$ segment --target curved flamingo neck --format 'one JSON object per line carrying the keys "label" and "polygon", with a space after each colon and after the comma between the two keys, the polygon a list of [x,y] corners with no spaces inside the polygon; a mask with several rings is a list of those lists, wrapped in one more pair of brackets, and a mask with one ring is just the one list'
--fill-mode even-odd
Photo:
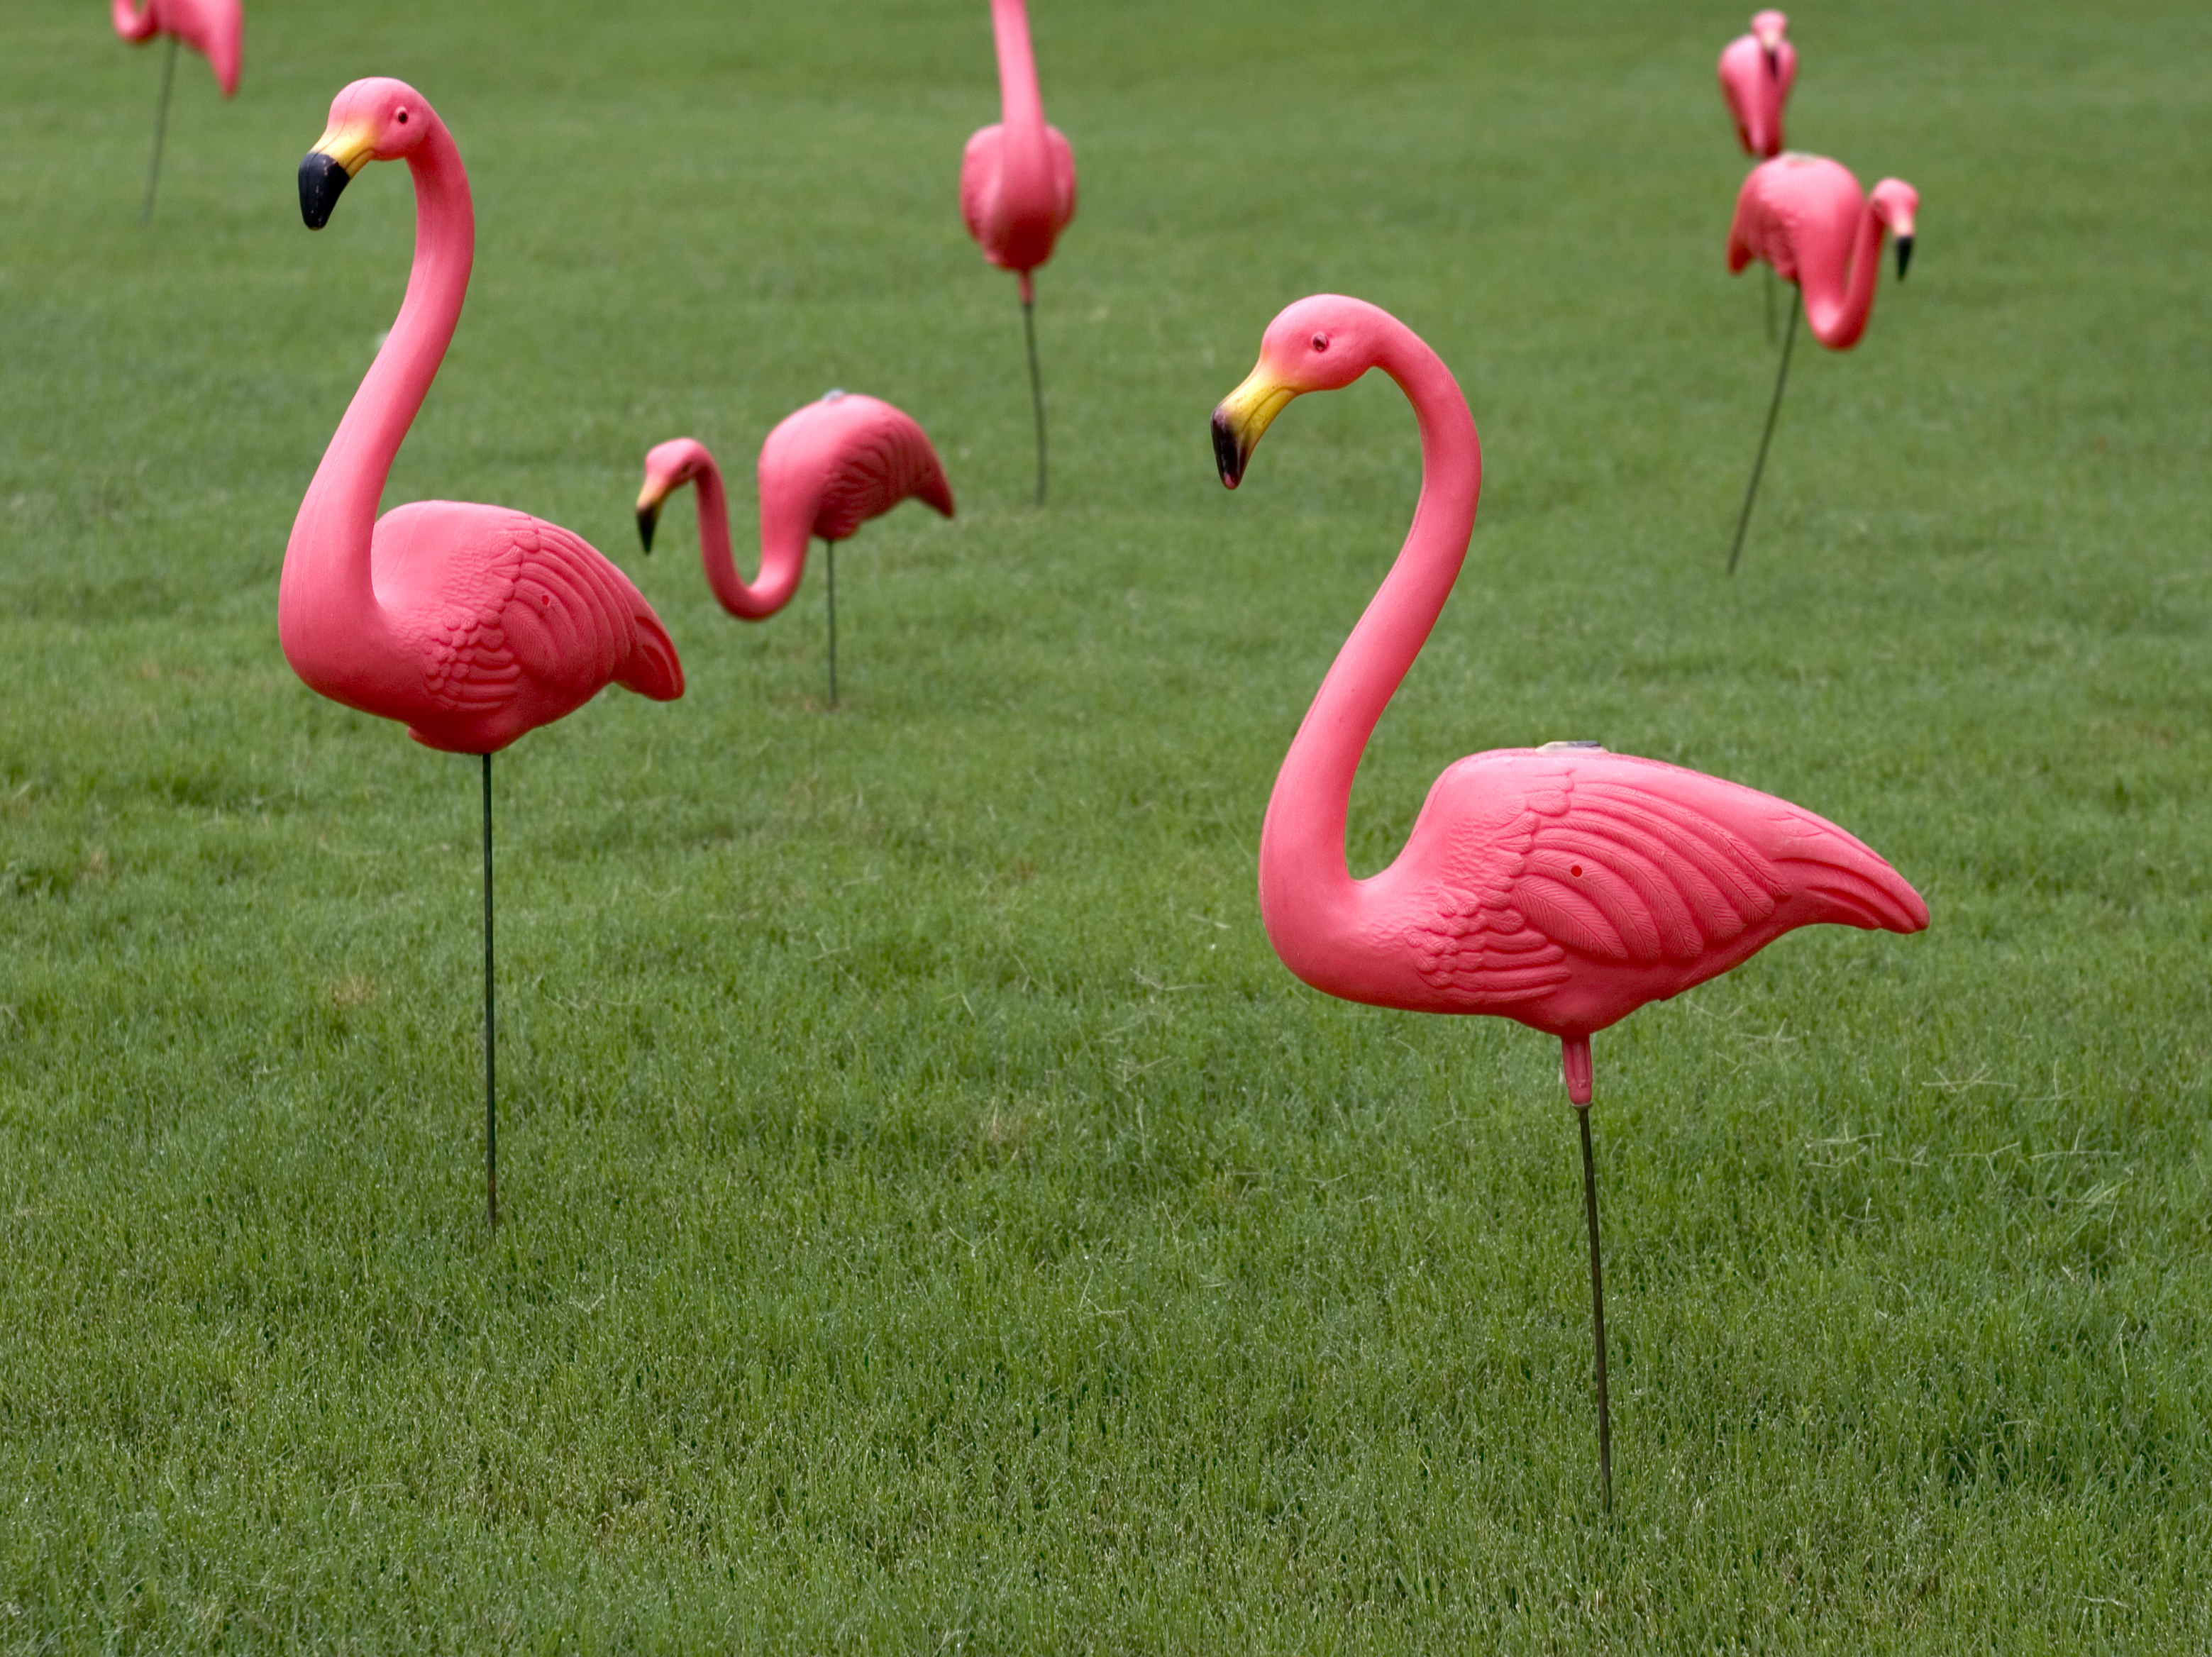
{"label": "curved flamingo neck", "polygon": [[137,10],[133,0],[112,0],[112,21],[116,33],[124,40],[136,42],[149,39],[156,33],[158,25],[155,12],[154,0],[147,0],[143,14]]}
{"label": "curved flamingo neck", "polygon": [[802,575],[807,544],[806,521],[787,526],[781,520],[791,514],[779,512],[773,532],[768,495],[763,491],[762,516],[763,550],[760,580],[749,586],[736,571],[726,487],[717,463],[703,445],[694,445],[691,458],[702,570],[718,601],[732,614],[746,620],[764,619],[787,604]]}
{"label": "curved flamingo neck", "polygon": [[1849,349],[1861,338],[1869,319],[1880,269],[1880,258],[1885,227],[1871,195],[1862,204],[1850,244],[1848,270],[1837,268],[1826,261],[1801,263],[1799,276],[1808,327],[1823,345],[1834,349]]}
{"label": "curved flamingo neck", "polygon": [[1380,717],[1425,642],[1461,570],[1474,526],[1481,479],[1480,439],[1464,396],[1442,361],[1408,329],[1392,320],[1376,363],[1398,382],[1416,410],[1421,440],[1424,482],[1412,526],[1394,565],[1329,670],[1279,770],[1262,829],[1258,869],[1262,915],[1272,941],[1288,966],[1308,981],[1340,983],[1356,968],[1360,885],[1347,871],[1345,839],[1350,792],[1364,750]]}
{"label": "curved flamingo neck", "polygon": [[1047,130],[1024,0],[992,0],[993,21],[1001,94],[1000,202],[1017,214],[1048,210],[1053,193]]}
{"label": "curved flamingo neck", "polygon": [[460,314],[473,260],[473,212],[465,172],[450,133],[424,105],[428,130],[408,159],[417,203],[416,243],[408,287],[399,313],[328,446],[295,519],[280,587],[278,622],[287,652],[305,681],[320,689],[316,674],[295,650],[314,656],[376,654],[387,642],[372,579],[371,550],[377,511],[392,462],[438,372]]}

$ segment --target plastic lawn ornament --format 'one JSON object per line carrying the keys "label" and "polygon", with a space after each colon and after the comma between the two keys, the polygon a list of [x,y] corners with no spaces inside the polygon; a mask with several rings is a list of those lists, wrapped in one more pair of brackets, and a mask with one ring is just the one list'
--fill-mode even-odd
{"label": "plastic lawn ornament", "polygon": [[1781,402],[1801,312],[1815,338],[1832,350],[1848,350],[1860,340],[1870,316],[1885,230],[1895,235],[1897,277],[1903,281],[1911,258],[1918,193],[1911,185],[1885,178],[1864,197],[1854,175],[1839,162],[1793,152],[1754,167],[1741,189],[1728,240],[1728,267],[1733,275],[1757,259],[1795,288],[1779,367],[1754,467],[1747,490],[1727,565],[1731,575],[1736,568]]}
{"label": "plastic lawn ornament", "polygon": [[[1765,9],[1752,17],[1749,33],[1733,40],[1721,53],[1717,67],[1720,86],[1744,153],[1758,160],[1779,155],[1784,146],[1784,114],[1796,70],[1796,51],[1785,39],[1788,20],[1783,12]],[[1769,345],[1774,343],[1774,282],[1771,267],[1764,281],[1765,331]]]}
{"label": "plastic lawn ornament", "polygon": [[1267,426],[1297,394],[1341,388],[1380,367],[1412,400],[1419,422],[1425,476],[1413,525],[1396,561],[1327,675],[1282,764],[1266,814],[1259,852],[1259,901],[1270,942],[1288,968],[1316,989],[1355,1002],[1411,1011],[1509,1017],[1560,1040],[1566,1089],[1580,1122],[1590,1266],[1601,1486],[1610,1508],[1610,1435],[1596,1192],[1587,1113],[1594,1091],[1589,1038],[1648,1002],[1668,998],[1730,969],[1792,928],[1821,922],[1914,932],[1928,923],[1925,904],[1888,864],[1844,830],[1788,802],[1696,772],[1577,742],[1486,752],[1458,761],[1437,780],[1396,861],[1363,880],[1348,873],[1345,844],[1349,793],[1369,737],[1440,615],[1464,560],[1475,517],[1482,469],[1478,432],[1453,374],[1419,338],[1389,313],[1358,300],[1323,294],[1291,304],[1266,330],[1257,367],[1212,415],[1213,446],[1223,482],[1233,489]]}
{"label": "plastic lawn ornament", "polygon": [[1028,354],[1036,439],[1036,505],[1043,506],[1046,492],[1046,431],[1034,326],[1033,270],[1051,258],[1057,236],[1075,215],[1078,189],[1071,148],[1062,133],[1045,122],[1024,0],[990,0],[1003,106],[1001,122],[976,130],[965,147],[961,173],[960,201],[963,221],[990,264],[1018,272]]}
{"label": "plastic lawn ornament", "polygon": [[486,1196],[490,1223],[497,1224],[495,1052],[493,990],[491,755],[533,729],[572,713],[611,683],[665,701],[684,692],[678,655],[655,614],[627,577],[583,540],[561,527],[508,508],[442,501],[416,501],[375,516],[393,459],[435,376],[461,312],[472,262],[474,224],[468,181],[452,135],[421,94],[398,80],[372,77],[349,84],[334,99],[326,130],[298,169],[301,213],[310,229],[322,228],[349,179],[371,161],[406,161],[415,185],[418,224],[412,269],[401,311],[332,438],[295,517],[279,585],[279,636],[289,663],[318,693],[359,710],[405,723],[414,739],[438,750],[482,756],[484,872]]}
{"label": "plastic lawn ornament", "polygon": [[142,224],[150,218],[160,169],[179,45],[187,44],[207,57],[223,98],[231,99],[237,91],[242,54],[243,20],[240,0],[146,0],[143,12],[130,0],[112,0],[112,20],[117,35],[134,45],[161,36],[167,39],[149,177],[142,211]]}
{"label": "plastic lawn ornament", "polygon": [[641,539],[649,553],[662,505],[674,489],[696,483],[702,564],[717,599],[729,613],[744,620],[764,620],[788,604],[802,577],[811,537],[825,542],[829,613],[829,701],[837,701],[835,547],[868,519],[882,515],[909,498],[920,499],[949,519],[955,512],[954,500],[939,458],[921,426],[896,407],[874,398],[836,390],[780,422],[763,443],[758,462],[761,558],[757,582],[748,586],[734,565],[726,497],[719,468],[705,445],[687,437],[664,442],[649,452],[635,511]]}

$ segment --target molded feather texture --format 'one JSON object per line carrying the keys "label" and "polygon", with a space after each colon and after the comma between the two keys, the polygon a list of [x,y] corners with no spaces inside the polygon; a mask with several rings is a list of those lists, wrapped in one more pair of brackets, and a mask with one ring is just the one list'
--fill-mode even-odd
{"label": "molded feather texture", "polygon": [[1588,1035],[1650,999],[1668,998],[1736,965],[1787,930],[1820,922],[1915,932],[1928,924],[1925,903],[1880,857],[1835,825],[1776,797],[1663,762],[1597,752],[1569,759],[1536,750],[1499,750],[1463,759],[1439,777],[1398,863],[1364,884],[1380,907],[1402,915],[1404,945],[1427,989],[1429,1010],[1505,1015],[1557,1035]]}
{"label": "molded feather texture", "polygon": [[799,409],[772,430],[760,451],[758,476],[764,549],[793,531],[832,541],[849,538],[861,524],[914,497],[922,500],[944,516],[952,517],[956,505],[941,463],[922,428],[902,410],[871,396],[839,393]]}
{"label": "molded feather texture", "polygon": [[496,751],[533,727],[567,716],[612,682],[656,700],[674,700],[684,692],[680,660],[664,628],[633,583],[586,542],[559,526],[508,508],[429,501],[398,507],[379,521],[372,549],[372,580],[396,635],[411,646],[422,671],[420,708],[370,710],[407,719],[412,736],[428,746],[463,753]]}

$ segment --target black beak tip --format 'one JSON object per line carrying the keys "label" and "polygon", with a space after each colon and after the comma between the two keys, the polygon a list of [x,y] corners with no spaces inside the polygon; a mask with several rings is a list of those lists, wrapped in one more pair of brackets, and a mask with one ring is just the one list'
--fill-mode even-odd
{"label": "black beak tip", "polygon": [[659,509],[657,506],[639,507],[636,513],[636,523],[643,550],[647,555],[651,553],[656,528]]}
{"label": "black beak tip", "polygon": [[1897,276],[1901,282],[1905,277],[1911,261],[1914,239],[1910,234],[1895,239]]}
{"label": "black beak tip", "polygon": [[1234,490],[1240,482],[1246,458],[1237,437],[1228,421],[1218,411],[1212,420],[1212,434],[1215,457],[1221,480],[1226,488]]}
{"label": "black beak tip", "polygon": [[351,178],[343,167],[334,159],[319,151],[311,151],[301,161],[297,176],[301,214],[306,226],[313,231],[325,227],[338,198]]}

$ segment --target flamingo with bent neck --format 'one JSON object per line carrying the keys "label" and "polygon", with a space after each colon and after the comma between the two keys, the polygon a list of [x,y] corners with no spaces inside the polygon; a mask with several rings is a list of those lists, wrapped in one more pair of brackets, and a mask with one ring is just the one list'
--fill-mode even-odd
{"label": "flamingo with bent neck", "polygon": [[1863,197],[1856,177],[1839,162],[1791,152],[1753,167],[1741,189],[1728,239],[1727,267],[1735,275],[1756,259],[1794,287],[1790,321],[1762,439],[1740,515],[1728,568],[1735,574],[1784,392],[1800,313],[1820,343],[1834,351],[1850,349],[1860,341],[1870,317],[1885,231],[1895,235],[1897,278],[1904,280],[1913,251],[1918,192],[1904,180],[1885,177]]}
{"label": "flamingo with bent neck", "polygon": [[973,133],[963,153],[960,185],[961,210],[965,225],[991,264],[1017,271],[1024,324],[1036,434],[1036,505],[1043,506],[1046,491],[1045,419],[1035,339],[1033,270],[1051,258],[1058,235],[1075,215],[1078,187],[1071,147],[1064,136],[1045,121],[1024,0],[990,0],[1001,93],[1002,120]]}
{"label": "flamingo with bent neck", "polygon": [[284,557],[278,604],[279,640],[294,671],[318,693],[358,710],[405,723],[414,739],[435,750],[483,756],[487,1203],[492,1224],[497,1224],[493,986],[491,755],[533,729],[570,714],[611,683],[663,701],[683,695],[681,661],[659,620],[629,579],[586,543],[567,530],[511,508],[442,501],[417,501],[375,515],[394,458],[434,378],[459,318],[472,264],[474,222],[468,182],[455,142],[428,102],[404,82],[381,77],[354,82],[333,100],[327,129],[298,169],[302,218],[311,230],[323,228],[344,186],[369,161],[406,161],[418,205],[416,252],[403,307],[330,443],[299,509]]}
{"label": "flamingo with bent neck", "polygon": [[1841,828],[1789,802],[1699,773],[1577,742],[1488,751],[1460,760],[1437,777],[1396,860],[1363,879],[1349,874],[1345,844],[1349,795],[1367,740],[1439,616],[1468,552],[1481,482],[1480,440],[1456,380],[1429,346],[1392,315],[1357,299],[1323,294],[1292,303],[1267,328],[1253,373],[1215,410],[1212,431],[1222,482],[1234,489],[1268,423],[1299,393],[1342,388],[1379,367],[1407,394],[1419,420],[1424,480],[1412,527],[1396,561],[1331,667],[1285,759],[1263,821],[1258,866],[1261,912],[1271,943],[1291,971],[1318,990],[1352,1001],[1423,1012],[1506,1017],[1560,1040],[1566,1090],[1580,1121],[1590,1263],[1601,1485],[1610,1508],[1610,1435],[1595,1180],[1588,1115],[1594,1089],[1589,1038],[1649,1001],[1668,998],[1734,968],[1790,930],[1818,923],[1917,932],[1929,919],[1922,899],[1883,859]]}
{"label": "flamingo with bent neck", "polygon": [[179,43],[187,44],[207,57],[223,98],[231,99],[237,91],[242,56],[243,17],[240,0],[146,0],[142,12],[131,0],[112,0],[111,18],[116,34],[133,46],[162,35],[168,39],[147,191],[142,211],[142,222],[150,215],[159,172]]}
{"label": "flamingo with bent neck", "polygon": [[873,398],[835,390],[781,421],[764,441],[757,464],[761,549],[758,579],[750,585],[737,573],[733,555],[726,495],[719,467],[705,445],[691,438],[671,440],[649,451],[635,513],[642,546],[650,553],[662,505],[672,492],[695,483],[701,558],[709,586],[726,611],[744,621],[765,620],[787,604],[800,582],[811,537],[825,541],[829,592],[829,701],[837,701],[835,547],[869,519],[884,514],[908,498],[921,499],[949,519],[956,507],[941,462],[921,427],[897,407]]}

